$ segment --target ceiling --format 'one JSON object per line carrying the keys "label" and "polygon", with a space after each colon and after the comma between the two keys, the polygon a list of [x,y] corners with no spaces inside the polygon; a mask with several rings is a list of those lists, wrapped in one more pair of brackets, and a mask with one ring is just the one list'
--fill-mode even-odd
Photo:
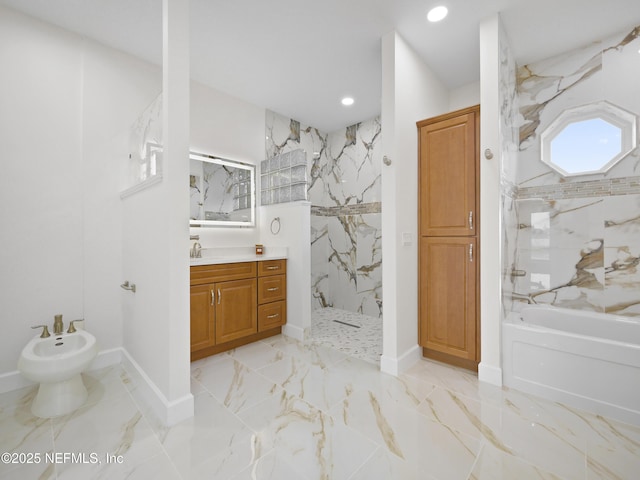
{"label": "ceiling", "polygon": [[[499,11],[517,63],[524,64],[552,56],[640,25],[640,0],[268,0],[191,0],[191,77],[216,89],[329,132],[372,117],[380,112],[381,80],[381,37],[394,30],[414,49],[441,80],[451,89],[479,81],[479,23]],[[161,64],[162,32],[162,2],[158,0],[0,0],[2,4],[155,63]],[[449,7],[449,17],[434,25],[426,21],[427,9],[440,4]],[[339,101],[346,94],[356,99],[354,105],[344,108]]]}

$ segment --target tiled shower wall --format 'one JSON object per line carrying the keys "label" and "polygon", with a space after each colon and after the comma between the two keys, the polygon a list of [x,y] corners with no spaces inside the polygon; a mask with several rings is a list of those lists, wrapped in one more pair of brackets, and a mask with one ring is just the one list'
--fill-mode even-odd
{"label": "tiled shower wall", "polygon": [[382,313],[381,230],[381,188],[380,121],[378,117],[328,134],[272,112],[267,112],[267,159],[302,149],[307,155],[307,195],[312,204],[311,213],[311,236],[312,308],[334,307],[378,317]]}
{"label": "tiled shower wall", "polygon": [[511,286],[516,293],[523,294],[537,303],[551,304],[567,308],[613,313],[630,316],[640,316],[640,154],[638,148],[604,174],[563,178],[541,162],[539,135],[564,109],[604,100],[619,106],[636,115],[640,114],[640,95],[638,95],[640,28],[636,28],[572,52],[519,68],[517,78],[520,120],[520,150],[518,154],[515,191],[517,220],[517,240],[508,244],[515,262],[505,268],[527,271],[525,276],[511,278]]}
{"label": "tiled shower wall", "polygon": [[502,228],[501,245],[503,309],[502,314],[504,318],[512,308],[511,298],[515,287],[510,271],[514,268],[518,230],[515,203],[516,188],[515,184],[519,142],[517,124],[518,112],[516,80],[516,64],[507,40],[501,30],[499,38],[500,54],[500,78],[499,99],[501,107],[500,112],[500,127],[499,131],[501,146],[501,206]]}

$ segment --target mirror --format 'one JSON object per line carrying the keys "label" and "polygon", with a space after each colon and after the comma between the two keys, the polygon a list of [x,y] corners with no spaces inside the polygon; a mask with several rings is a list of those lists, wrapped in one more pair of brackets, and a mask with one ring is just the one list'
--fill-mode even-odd
{"label": "mirror", "polygon": [[194,227],[213,226],[243,226],[250,227],[255,226],[255,165],[248,164],[212,156],[190,152],[190,225]]}

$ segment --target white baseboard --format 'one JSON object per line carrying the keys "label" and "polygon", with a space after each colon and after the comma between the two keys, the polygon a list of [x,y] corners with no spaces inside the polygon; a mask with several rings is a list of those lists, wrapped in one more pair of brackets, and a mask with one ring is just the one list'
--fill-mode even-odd
{"label": "white baseboard", "polygon": [[174,401],[169,401],[141,367],[130,355],[123,347],[122,352],[123,352],[122,365],[129,373],[135,377],[140,387],[140,391],[143,398],[165,426],[172,426],[194,415],[194,399],[192,394],[190,393]]}
{"label": "white baseboard", "polygon": [[[193,397],[190,393],[174,401],[168,401],[164,395],[124,348],[119,347],[113,349],[100,351],[90,366],[88,371],[96,370],[114,365],[120,364],[137,379],[143,397],[160,420],[167,426],[171,426],[193,416],[194,408]],[[0,374],[0,394],[10,391],[33,385],[35,384],[23,377],[18,370]]]}
{"label": "white baseboard", "polygon": [[485,364],[481,362],[478,366],[478,380],[482,382],[501,387],[502,385],[502,369],[494,366]]}
{"label": "white baseboard", "polygon": [[[0,375],[0,393],[4,393],[36,384],[22,376],[18,370],[14,370]],[[115,348],[113,349],[100,351],[89,367],[88,371],[96,370],[118,364],[121,362],[122,356],[122,348]]]}
{"label": "white baseboard", "polygon": [[0,375],[0,393],[4,393],[22,388],[33,385],[35,383],[28,380],[21,375],[19,371],[15,370]]}
{"label": "white baseboard", "polygon": [[407,370],[421,359],[421,349],[419,345],[415,345],[399,357],[395,358],[390,357],[383,354],[380,358],[381,371],[392,375],[397,376],[401,373]]}
{"label": "white baseboard", "polygon": [[306,339],[306,330],[303,328],[295,325],[285,324],[282,328],[282,334],[289,337],[293,338],[303,343]]}
{"label": "white baseboard", "polygon": [[121,363],[123,355],[123,349],[120,347],[111,349],[100,351],[90,366],[88,370],[96,370],[119,364]]}

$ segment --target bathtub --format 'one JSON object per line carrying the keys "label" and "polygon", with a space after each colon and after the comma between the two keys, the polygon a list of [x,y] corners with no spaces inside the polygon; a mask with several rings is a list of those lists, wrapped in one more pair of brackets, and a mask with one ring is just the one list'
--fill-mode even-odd
{"label": "bathtub", "polygon": [[519,313],[511,313],[503,323],[502,334],[503,369],[503,382],[506,386],[631,424],[640,425],[640,319],[536,305],[525,306]]}

